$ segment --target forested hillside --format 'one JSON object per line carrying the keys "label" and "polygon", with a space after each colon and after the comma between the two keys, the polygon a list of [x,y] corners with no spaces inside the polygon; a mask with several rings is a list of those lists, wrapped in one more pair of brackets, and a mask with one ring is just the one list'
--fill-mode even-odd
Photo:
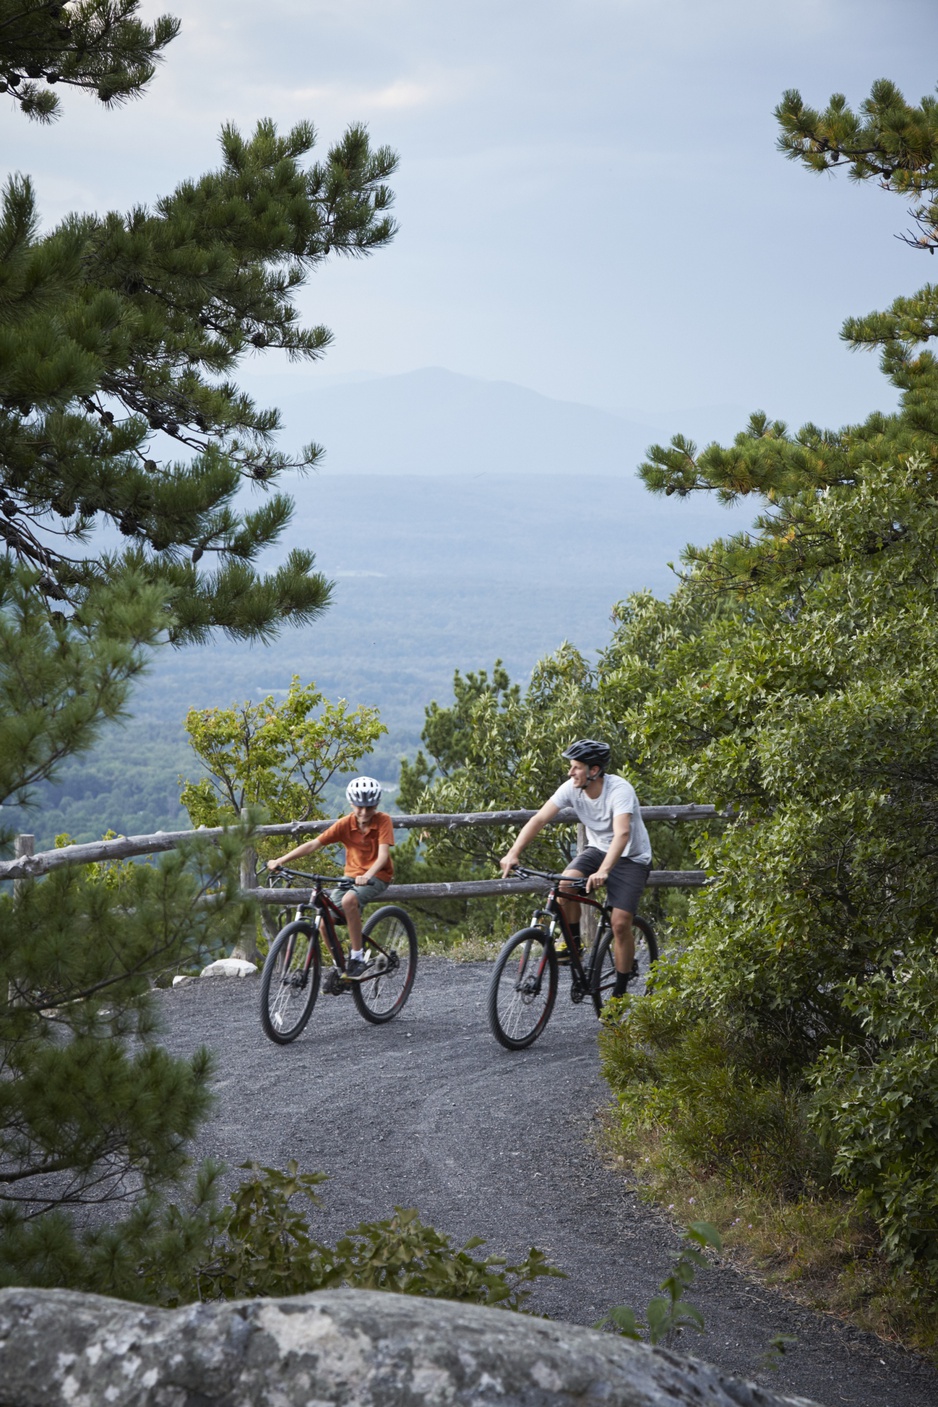
{"label": "forested hillside", "polygon": [[[484,476],[468,481],[437,477],[311,476],[294,484],[298,510],[283,547],[316,545],[319,566],[336,581],[331,609],[310,629],[288,629],[272,648],[217,639],[196,652],[164,652],[134,692],[127,724],[111,730],[99,748],[67,764],[36,817],[17,820],[17,827],[35,830],[41,847],[63,831],[78,839],[94,839],[108,829],[128,834],[187,826],[178,804],[180,774],[192,777],[198,768],[185,739],[183,721],[189,707],[222,706],[286,690],[293,674],[315,681],[327,696],[377,706],[389,730],[366,765],[386,782],[396,783],[400,758],[416,754],[427,704],[449,699],[454,669],[488,668],[501,656],[513,677],[526,680],[537,660],[568,638],[592,655],[608,638],[612,606],[622,596],[645,587],[666,596],[677,581],[667,562],[677,560],[683,544],[750,521],[747,507],[727,511],[713,502],[665,502],[650,495],[626,466],[620,479],[585,476]],[[365,525],[349,530],[364,509]]]}

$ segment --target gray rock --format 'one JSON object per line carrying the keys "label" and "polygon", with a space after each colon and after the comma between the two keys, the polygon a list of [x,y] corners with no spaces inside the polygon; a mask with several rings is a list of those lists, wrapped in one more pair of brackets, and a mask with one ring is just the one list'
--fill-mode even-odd
{"label": "gray rock", "polygon": [[726,1378],[704,1363],[577,1326],[451,1302],[345,1289],[290,1298],[192,1305],[171,1312],[68,1291],[13,1288],[0,1291],[0,1407],[271,1407],[544,1407],[795,1407],[812,1407],[803,1399],[783,1398],[757,1386]]}

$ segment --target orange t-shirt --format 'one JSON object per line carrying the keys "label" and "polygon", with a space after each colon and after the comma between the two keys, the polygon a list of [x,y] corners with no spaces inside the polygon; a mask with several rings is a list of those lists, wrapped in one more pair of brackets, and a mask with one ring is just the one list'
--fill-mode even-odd
{"label": "orange t-shirt", "polygon": [[[386,813],[376,812],[366,831],[360,831],[354,813],[341,818],[319,836],[320,844],[342,843],[346,848],[344,871],[346,875],[357,877],[367,872],[376,859],[380,844],[394,845],[393,827],[390,816]],[[393,865],[389,857],[387,864],[377,872],[376,878],[389,882],[393,879]]]}

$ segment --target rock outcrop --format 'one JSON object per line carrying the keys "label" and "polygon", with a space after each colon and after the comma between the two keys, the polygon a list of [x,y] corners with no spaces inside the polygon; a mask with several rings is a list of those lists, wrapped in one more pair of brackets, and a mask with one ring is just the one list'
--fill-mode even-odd
{"label": "rock outcrop", "polygon": [[498,1310],[378,1292],[334,1291],[291,1298],[191,1305],[171,1312],[63,1290],[7,1289],[0,1292],[0,1407],[245,1407],[471,1407],[782,1407],[811,1407],[804,1399],[784,1398],[749,1383],[728,1379],[704,1363],[584,1328]]}

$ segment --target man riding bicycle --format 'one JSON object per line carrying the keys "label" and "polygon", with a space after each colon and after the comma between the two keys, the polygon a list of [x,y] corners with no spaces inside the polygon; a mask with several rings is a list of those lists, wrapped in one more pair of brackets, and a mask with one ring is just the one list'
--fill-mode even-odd
{"label": "man riding bicycle", "polygon": [[[651,848],[635,789],[623,778],[606,772],[610,757],[609,745],[592,739],[581,739],[571,744],[561,755],[569,762],[568,779],[520,830],[512,847],[498,862],[506,878],[518,862],[523,851],[539,832],[565,808],[570,806],[586,830],[588,845],[564,870],[564,876],[585,881],[586,893],[605,885],[611,910],[616,978],[612,996],[622,996],[634,974],[634,940],[632,922],[651,869]],[[563,898],[564,913],[573,938],[579,938],[580,905],[572,898]]]}

